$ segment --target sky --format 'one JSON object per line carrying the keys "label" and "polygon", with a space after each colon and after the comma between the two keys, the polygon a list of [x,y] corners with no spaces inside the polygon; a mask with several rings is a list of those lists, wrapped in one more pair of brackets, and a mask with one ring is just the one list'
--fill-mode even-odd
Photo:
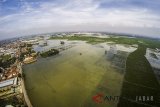
{"label": "sky", "polygon": [[46,33],[55,32],[68,32],[77,31],[75,32],[81,31],[108,32],[124,33],[144,35],[150,37],[156,37],[160,38],[160,0],[0,0],[0,39],[10,38],[18,36],[24,36],[34,34]]}

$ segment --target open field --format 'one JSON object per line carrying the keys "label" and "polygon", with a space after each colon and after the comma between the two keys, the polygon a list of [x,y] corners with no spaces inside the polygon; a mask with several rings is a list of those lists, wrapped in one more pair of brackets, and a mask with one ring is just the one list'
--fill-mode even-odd
{"label": "open field", "polygon": [[[118,107],[145,107],[152,106],[159,107],[158,98],[160,95],[160,87],[151,66],[144,55],[146,52],[146,48],[150,48],[154,49],[160,47],[160,42],[156,40],[152,40],[145,38],[131,38],[121,37],[117,38],[113,37],[107,38],[103,38],[84,36],[72,36],[70,37],[66,36],[64,37],[51,37],[49,41],[56,40],[62,41],[67,39],[69,41],[77,42],[77,40],[88,42],[86,43],[84,42],[76,45],[75,47],[68,50],[56,56],[45,59],[41,59],[37,62],[33,64],[25,66],[24,69],[26,76],[26,84],[30,99],[34,106],[43,106],[47,105],[48,107],[52,106],[75,107],[75,106],[80,107],[105,107],[107,106],[112,107],[116,107],[118,103]],[[105,95],[120,96],[119,102],[110,102],[106,102],[101,104],[97,104],[92,101],[92,97],[98,93],[102,93]],[[154,101],[143,102],[141,101],[136,102],[136,96],[154,96]],[[124,49],[123,51],[121,50],[114,52],[114,45],[116,48],[115,49]],[[44,96],[48,96],[48,100],[45,99]],[[128,49],[128,53],[124,51]],[[102,43],[104,45],[99,45]]]}
{"label": "open field", "polygon": [[[70,37],[52,37],[51,39],[57,38],[55,39],[60,39],[64,38],[70,40],[83,40],[89,42],[87,43],[95,44],[103,42],[112,42],[116,44],[127,44],[132,45],[136,44],[138,45],[138,49],[135,52],[131,53],[127,59],[126,66],[125,75],[122,88],[121,96],[120,100],[118,104],[119,107],[131,107],[132,104],[132,107],[139,106],[137,107],[148,106],[156,106],[158,107],[160,104],[160,85],[159,85],[152,68],[147,59],[145,58],[146,48],[150,48],[154,49],[156,48],[160,48],[160,43],[158,40],[154,40],[145,38],[126,38],[122,37],[116,38],[112,37],[108,38],[101,38],[85,36],[74,36]],[[154,101],[150,102],[135,102],[136,98],[136,96],[152,96],[154,97]]]}
{"label": "open field", "polygon": [[126,44],[130,45],[137,44],[142,44],[149,48],[160,48],[160,42],[159,40],[155,40],[147,38],[134,38],[120,37],[121,36],[117,37],[103,38],[94,37],[90,35],[91,36],[71,36],[59,37],[53,36],[49,39],[63,39],[74,40],[78,40],[87,41],[87,43],[95,44],[105,42],[113,42],[117,44]]}
{"label": "open field", "polygon": [[[146,51],[146,47],[142,45],[139,45],[138,49],[134,52],[130,54],[127,60],[126,67],[126,74],[125,74],[122,88],[121,97],[119,102],[118,107],[141,107],[156,106],[156,107],[160,106],[160,85],[159,85],[157,80],[149,63],[145,57],[144,54],[145,56]],[[144,101],[146,102],[141,101],[135,102],[136,98],[136,96],[152,96],[154,97],[154,101]]]}

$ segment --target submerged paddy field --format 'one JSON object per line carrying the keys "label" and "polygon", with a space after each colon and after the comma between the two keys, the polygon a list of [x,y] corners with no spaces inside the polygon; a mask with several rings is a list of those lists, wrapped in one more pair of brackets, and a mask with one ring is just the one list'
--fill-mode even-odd
{"label": "submerged paddy field", "polygon": [[[61,107],[73,107],[88,106],[88,103],[91,107],[96,106],[94,102],[92,100],[92,96],[96,95],[98,93],[103,93],[111,95],[120,95],[120,91],[122,83],[123,78],[123,74],[119,73],[119,71],[109,66],[109,62],[107,62],[106,57],[104,53],[104,49],[102,48],[98,48],[88,44],[84,43],[85,44],[79,44],[75,47],[56,56],[44,59],[41,59],[36,63],[29,65],[25,65],[24,69],[26,76],[26,82],[28,93],[33,104],[33,106],[43,107],[45,106],[52,107],[50,106]],[[112,103],[104,104],[103,106],[109,105],[111,106],[115,106],[118,102],[114,102]],[[79,54],[81,53],[82,55]]]}
{"label": "submerged paddy field", "polygon": [[[84,36],[75,36],[71,37],[51,37],[49,41],[55,42],[59,39],[66,39],[70,42],[75,42],[75,46],[72,48],[62,52],[59,54],[51,57],[39,59],[37,62],[29,65],[25,65],[23,69],[25,74],[25,80],[28,93],[31,101],[35,107],[45,107],[43,106],[52,107],[117,107],[115,106],[124,107],[129,107],[137,105],[140,107],[159,106],[158,98],[159,96],[159,85],[156,78],[151,66],[145,57],[146,48],[151,48],[155,49],[160,47],[159,41],[147,39],[137,38],[103,38]],[[100,94],[104,97],[107,96],[120,96],[120,100],[116,101],[106,101],[101,103],[97,103],[92,100],[95,95]],[[142,96],[145,95],[153,95],[156,100],[153,102],[136,102],[135,96]],[[77,42],[77,40],[85,41],[88,43],[82,42]]]}

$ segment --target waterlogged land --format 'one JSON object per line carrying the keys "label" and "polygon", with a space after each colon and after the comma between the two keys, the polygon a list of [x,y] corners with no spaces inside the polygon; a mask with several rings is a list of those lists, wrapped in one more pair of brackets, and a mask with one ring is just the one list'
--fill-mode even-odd
{"label": "waterlogged land", "polygon": [[50,40],[59,39],[75,40],[78,40],[87,41],[87,43],[94,44],[108,42],[112,42],[118,44],[126,44],[130,45],[139,44],[143,44],[147,46],[145,47],[152,48],[160,48],[160,40],[151,39],[147,38],[132,38],[117,36],[111,36],[107,38],[103,37],[105,38],[100,37],[102,38],[91,36],[93,35],[86,35],[88,36],[84,35],[80,35],[78,36],[68,36],[60,37],[54,36],[50,37]]}
{"label": "waterlogged land", "polygon": [[[24,65],[25,76],[26,74],[25,80],[29,96],[34,107],[45,107],[43,106],[52,107],[98,107],[116,107],[118,102],[118,106],[123,107],[138,106],[159,106],[158,99],[153,102],[136,102],[135,96],[150,95],[155,96],[156,100],[159,96],[159,85],[151,67],[149,63],[145,57],[146,48],[150,48],[154,49],[156,48],[160,48],[160,43],[159,41],[141,38],[130,38],[118,37],[103,38],[83,36],[75,36],[69,37],[51,37],[49,41],[60,39],[67,39],[73,42],[77,40],[85,41],[88,43],[77,43],[75,47],[72,48],[57,55],[44,59],[40,59],[35,63],[28,65]],[[106,101],[102,103],[97,103],[93,101],[92,97],[96,95],[100,92],[104,96],[121,96],[120,101]],[[123,44],[122,46],[117,44]]]}
{"label": "waterlogged land", "polygon": [[[112,67],[107,59],[107,55],[105,55],[105,49],[101,47],[88,44],[84,43],[81,43],[76,46],[55,56],[44,59],[41,59],[37,62],[33,64],[27,65],[24,68],[26,76],[26,84],[29,96],[34,107],[45,107],[43,106],[52,107],[52,106],[59,107],[79,107],[83,106],[88,107],[94,107],[99,106],[91,98],[98,93],[103,93],[104,95],[108,95],[119,96],[121,88],[124,75],[119,70]],[[103,107],[109,106],[111,107],[115,107],[118,102],[107,102],[100,105]]]}

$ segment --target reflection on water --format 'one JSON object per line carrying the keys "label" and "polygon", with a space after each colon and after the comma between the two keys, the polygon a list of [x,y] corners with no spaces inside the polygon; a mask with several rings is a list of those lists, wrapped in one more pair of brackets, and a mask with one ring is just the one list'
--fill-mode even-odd
{"label": "reflection on water", "polygon": [[107,44],[102,43],[104,44],[99,44],[105,48],[105,52],[107,60],[109,61],[112,67],[116,68],[123,73],[125,71],[126,63],[127,58],[129,54],[130,53],[136,50],[138,48],[129,45],[125,45],[113,44],[114,43],[110,44],[106,45]]}
{"label": "reflection on water", "polygon": [[[76,44],[77,42],[80,43],[80,41],[73,41],[61,40],[47,40],[44,42],[47,42],[47,46],[35,45],[34,44],[33,49],[37,52],[41,52],[47,50],[48,50],[54,47],[58,46],[62,45],[61,44],[60,45],[61,41],[64,41],[65,44],[63,45]],[[42,42],[44,41],[40,41],[40,43]]]}
{"label": "reflection on water", "polygon": [[[122,83],[123,74],[119,73],[118,70],[111,66],[110,65],[110,60],[106,60],[105,50],[109,51],[105,47],[111,47],[106,44],[104,45],[99,44],[104,47],[99,47],[96,45],[91,45],[83,42],[67,41],[70,43],[76,44],[76,46],[67,50],[62,52],[58,55],[51,57],[39,59],[36,63],[24,66],[25,79],[27,90],[29,96],[31,101],[35,107],[108,107],[112,107],[116,106],[117,102],[106,102],[102,104],[97,104],[91,100],[93,96],[98,93],[102,93],[105,95],[116,95],[116,96],[120,95],[120,91]],[[56,41],[52,42],[53,45],[46,46],[51,47],[56,44],[59,45],[59,41],[54,40]]]}
{"label": "reflection on water", "polygon": [[155,51],[157,50],[147,48],[146,53],[146,55],[145,55],[147,59],[151,65],[156,76],[160,84],[160,65],[159,67],[160,63],[160,52]]}

